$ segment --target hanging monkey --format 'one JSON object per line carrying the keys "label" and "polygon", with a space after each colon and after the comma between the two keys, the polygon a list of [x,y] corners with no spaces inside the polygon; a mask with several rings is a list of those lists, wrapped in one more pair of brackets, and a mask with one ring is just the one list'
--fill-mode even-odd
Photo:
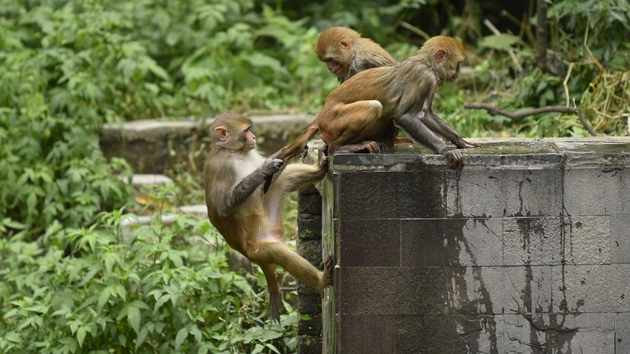
{"label": "hanging monkey", "polygon": [[[205,193],[209,219],[230,246],[261,267],[268,285],[270,297],[270,313],[273,319],[279,322],[279,311],[282,303],[281,296],[275,273],[275,265],[280,265],[297,279],[320,291],[331,283],[330,274],[333,262],[330,254],[324,263],[324,271],[320,271],[284,244],[282,240],[283,229],[281,218],[282,203],[286,193],[319,180],[326,174],[327,157],[321,151],[318,161],[313,165],[298,163],[283,166],[284,160],[272,157],[265,160],[256,150],[256,136],[251,132],[252,123],[250,119],[241,115],[230,113],[225,113],[216,117],[210,126],[211,143],[204,169]],[[265,179],[280,171],[270,185],[269,192],[263,195],[261,186]]]}

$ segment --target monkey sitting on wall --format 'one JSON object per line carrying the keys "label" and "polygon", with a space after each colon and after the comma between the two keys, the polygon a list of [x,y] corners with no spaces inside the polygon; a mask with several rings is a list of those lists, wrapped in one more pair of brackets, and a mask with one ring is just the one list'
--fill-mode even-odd
{"label": "monkey sitting on wall", "polygon": [[[298,163],[290,164],[281,169],[284,160],[275,158],[264,159],[256,150],[256,136],[251,132],[252,123],[250,119],[241,115],[230,113],[225,113],[216,117],[210,126],[211,143],[208,157],[204,167],[205,193],[209,219],[230,246],[261,267],[267,281],[270,297],[270,313],[273,319],[279,322],[279,312],[282,302],[280,291],[276,278],[275,265],[280,265],[297,279],[320,291],[331,283],[330,274],[333,262],[331,254],[326,259],[323,273],[284,244],[282,238],[283,230],[281,218],[282,203],[286,193],[319,180],[326,174],[327,158],[321,151],[317,162],[313,165]],[[265,179],[280,171],[271,184],[268,193],[263,195],[261,186]]]}
{"label": "monkey sitting on wall", "polygon": [[316,47],[316,53],[319,60],[325,63],[330,72],[337,77],[340,83],[342,83],[357,73],[372,68],[391,65],[396,62],[392,56],[378,44],[367,38],[362,37],[361,34],[354,30],[346,27],[330,27],[321,33],[318,39]]}
{"label": "monkey sitting on wall", "polygon": [[377,142],[392,120],[409,134],[412,138],[445,157],[450,167],[461,168],[464,164],[463,153],[458,149],[449,148],[435,133],[439,134],[455,144],[457,148],[472,148],[480,145],[465,141],[457,132],[432,111],[432,101],[437,90],[444,82],[453,81],[458,77],[460,63],[466,59],[465,49],[456,39],[444,36],[437,36],[429,39],[416,54],[394,65],[375,68],[358,73],[347,80],[329,94],[322,110],[311,125],[291,144],[282,149],[277,157],[283,159],[293,156],[303,149],[310,138],[319,131],[324,142],[328,144],[328,152],[368,150],[375,153],[379,148]]}
{"label": "monkey sitting on wall", "polygon": [[[361,34],[354,30],[346,27],[330,27],[322,32],[318,38],[316,48],[316,52],[318,59],[326,64],[329,70],[341,83],[358,73],[368,69],[395,64],[395,59],[384,49],[381,46],[370,39],[362,37]],[[392,120],[376,140],[379,144],[379,148],[391,147],[397,144],[413,144],[413,140],[405,137],[397,137],[399,129]]]}

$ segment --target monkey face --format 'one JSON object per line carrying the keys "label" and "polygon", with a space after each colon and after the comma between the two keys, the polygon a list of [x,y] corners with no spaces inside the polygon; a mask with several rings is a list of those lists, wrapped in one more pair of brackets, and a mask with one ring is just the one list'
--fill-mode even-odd
{"label": "monkey face", "polygon": [[256,146],[256,137],[249,127],[248,129],[244,131],[244,142],[247,149],[248,150],[253,150]]}
{"label": "monkey face", "polygon": [[344,70],[347,75],[347,68],[343,68],[345,67],[340,63],[332,59],[326,59],[325,62],[329,71],[333,74],[338,78],[345,77],[344,72]]}

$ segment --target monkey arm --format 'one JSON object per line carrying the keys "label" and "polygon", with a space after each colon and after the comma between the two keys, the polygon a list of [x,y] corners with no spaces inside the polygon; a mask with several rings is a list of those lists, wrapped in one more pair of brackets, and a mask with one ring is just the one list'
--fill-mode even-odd
{"label": "monkey arm", "polygon": [[401,116],[394,119],[396,123],[410,135],[413,139],[429,148],[436,153],[442,153],[448,149],[447,145],[429,129],[423,120],[425,114],[421,113],[418,115],[408,114],[404,114]]}
{"label": "monkey arm", "polygon": [[457,131],[456,131],[436,114],[429,110],[425,116],[421,118],[426,124],[428,128],[435,132],[436,132],[453,143],[459,148],[469,148],[478,147],[481,145],[474,143],[470,143],[463,139]]}
{"label": "monkey arm", "polygon": [[229,198],[224,206],[223,213],[226,215],[231,213],[237,209],[267,178],[271,176],[281,168],[283,164],[283,160],[277,159],[267,159],[264,164],[239,182],[233,190]]}
{"label": "monkey arm", "polygon": [[396,123],[417,141],[422,144],[428,147],[436,153],[442,154],[447,161],[449,166],[453,168],[462,168],[464,164],[464,159],[463,154],[460,150],[450,148],[425,125],[422,113],[418,115],[407,113],[395,119]]}

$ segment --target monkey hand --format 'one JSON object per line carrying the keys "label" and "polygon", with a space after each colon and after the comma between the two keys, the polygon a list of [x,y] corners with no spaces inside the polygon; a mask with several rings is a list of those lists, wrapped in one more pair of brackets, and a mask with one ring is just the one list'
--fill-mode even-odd
{"label": "monkey hand", "polygon": [[456,169],[460,169],[463,167],[464,163],[464,158],[463,153],[461,150],[457,149],[452,149],[448,148],[441,151],[449,166],[450,167]]}
{"label": "monkey hand", "polygon": [[475,143],[470,143],[463,139],[459,139],[458,144],[457,142],[457,147],[461,149],[462,148],[470,148],[481,147],[481,144]]}
{"label": "monkey hand", "polygon": [[266,176],[271,176],[277,172],[283,165],[285,160],[281,159],[271,158],[272,159],[267,159],[260,168],[260,171]]}
{"label": "monkey hand", "polygon": [[329,145],[325,144],[321,146],[320,146],[319,150],[318,161],[318,165],[322,168],[326,169],[329,161],[328,150],[328,146]]}

